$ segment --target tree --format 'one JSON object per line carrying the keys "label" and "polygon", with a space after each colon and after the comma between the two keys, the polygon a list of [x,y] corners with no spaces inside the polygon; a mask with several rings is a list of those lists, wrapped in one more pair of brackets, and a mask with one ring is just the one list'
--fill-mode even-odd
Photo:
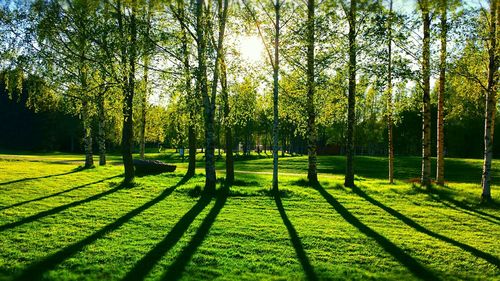
{"label": "tree", "polygon": [[[140,136],[140,158],[143,159],[145,158],[146,127],[146,123],[148,102],[148,98],[150,94],[150,87],[148,83],[150,61],[149,48],[146,48],[143,61],[143,77],[142,81],[141,102]],[[142,33],[143,39],[145,46],[151,45],[150,33],[151,25],[151,15],[152,11],[153,0],[149,0],[145,6],[144,4],[144,11],[143,13],[145,17],[144,21],[145,25],[145,29]]]}
{"label": "tree", "polygon": [[[227,15],[227,5],[221,11],[222,18],[219,18],[219,26],[218,39],[216,47],[215,69],[213,74],[212,89],[210,93],[208,88],[206,55],[207,49],[207,41],[210,34],[208,28],[210,25],[207,16],[207,11],[210,7],[206,8],[203,0],[198,0],[196,4],[196,25],[198,57],[198,64],[197,79],[201,95],[203,100],[204,112],[205,137],[206,141],[205,158],[205,166],[206,174],[205,191],[209,193],[215,192],[216,179],[215,162],[215,149],[214,122],[216,99],[217,86],[219,77],[221,54],[223,47],[223,43],[225,27],[225,23]],[[218,1],[219,9],[221,9],[222,1]]]}
{"label": "tree", "polygon": [[307,101],[308,123],[308,179],[310,183],[318,183],[317,172],[317,131],[315,119],[314,94],[315,92],[315,64],[314,60],[315,36],[314,34],[315,30],[315,0],[308,0],[307,5],[308,14],[307,21],[307,74]]}
{"label": "tree", "polygon": [[[94,167],[92,146],[93,142],[92,125],[92,118],[95,114],[94,109],[96,101],[103,90],[99,75],[93,75],[96,71],[96,63],[92,60],[93,54],[91,36],[94,18],[90,16],[96,11],[96,4],[86,1],[70,1],[65,6],[56,1],[45,2],[37,1],[32,4],[32,9],[35,15],[36,27],[36,37],[38,46],[34,47],[36,57],[40,58],[43,63],[39,65],[38,71],[43,74],[45,79],[50,80],[62,95],[78,101],[78,106],[83,125],[85,160],[84,168]],[[98,89],[99,95],[93,94]]]}
{"label": "tree", "polygon": [[[115,6],[111,4],[114,10],[113,15],[116,21],[118,30],[115,38],[119,49],[119,62],[121,72],[118,79],[121,79],[121,88],[123,96],[123,102],[122,106],[123,120],[121,146],[122,158],[125,172],[124,175],[124,184],[129,184],[133,183],[135,175],[132,152],[133,150],[133,104],[136,82],[135,76],[136,72],[137,54],[138,49],[137,40],[137,21],[136,17],[137,7],[135,0],[130,3],[130,6],[126,6],[119,0],[118,0]],[[129,11],[128,15],[125,15],[125,10]],[[107,50],[107,52],[112,52],[112,50]]]}
{"label": "tree", "polygon": [[[213,75],[211,93],[212,91],[212,100],[213,104],[212,111],[212,115],[215,115],[215,104],[217,88],[218,84],[219,76],[221,76],[222,96],[227,96],[227,76],[224,57],[225,48],[224,47],[224,38],[227,18],[228,12],[228,0],[217,0],[217,13],[219,21],[218,32],[218,40],[216,50],[216,56],[215,67]],[[229,171],[229,178],[226,173],[226,179],[229,184],[234,180],[234,169],[232,166],[232,161],[230,161],[229,165],[226,165],[226,171],[230,170]],[[232,153],[230,156],[230,160],[232,160]],[[213,122],[213,116],[212,118],[212,124]],[[227,146],[226,149],[227,152]]]}
{"label": "tree", "polygon": [[430,25],[431,21],[429,13],[429,4],[428,0],[418,0],[419,6],[420,6],[423,26],[422,64],[422,80],[423,89],[422,120],[422,162],[421,185],[426,186],[430,186],[431,182],[430,172],[431,174],[431,161],[430,157],[431,155],[430,136],[431,132],[430,125],[431,114],[430,111],[430,80]]}
{"label": "tree", "polygon": [[279,54],[280,32],[280,9],[282,4],[280,0],[276,0],[274,4],[275,15],[274,28],[275,26],[274,49],[274,60],[272,64],[273,66],[273,173],[272,188],[274,192],[278,193],[278,142],[279,138],[278,133],[278,106],[279,84]]}
{"label": "tree", "polygon": [[285,1],[275,0],[277,1],[273,1],[274,15],[274,20],[269,13],[266,13],[272,22],[274,34],[273,35],[273,44],[274,54],[272,54],[260,27],[260,23],[257,18],[255,12],[250,7],[246,1],[243,1],[244,4],[258,30],[261,39],[265,47],[273,72],[273,125],[272,130],[273,162],[273,167],[272,192],[278,192],[278,159],[279,127],[278,129],[279,121],[278,101],[279,99],[279,70],[280,58],[279,54],[280,46],[280,34],[281,28],[280,24],[281,12],[281,8]]}
{"label": "tree", "polygon": [[500,9],[499,5],[500,1],[496,0],[490,0],[490,9],[488,57],[488,82],[486,92],[486,105],[484,123],[484,157],[482,177],[482,193],[481,197],[483,201],[491,201],[491,164],[493,156],[494,119],[495,119],[497,103],[497,99],[496,95],[498,90],[498,70],[500,63],[500,52],[497,41],[499,36],[498,33],[497,26],[500,20]]}
{"label": "tree", "polygon": [[170,4],[170,8],[173,14],[180,26],[181,55],[180,59],[182,63],[184,83],[185,99],[189,114],[189,120],[187,125],[188,129],[188,146],[189,152],[188,169],[185,176],[190,177],[194,176],[196,167],[197,137],[196,127],[199,108],[199,83],[196,83],[196,89],[193,91],[192,82],[192,67],[190,61],[192,43],[191,39],[198,40],[189,28],[188,22],[191,22],[185,11],[186,9],[184,1],[178,0],[176,6]]}
{"label": "tree", "polygon": [[230,113],[230,107],[228,91],[227,78],[227,68],[224,57],[224,52],[221,58],[221,62],[220,66],[221,68],[221,91],[223,106],[223,115],[224,123],[225,141],[226,163],[226,180],[230,185],[234,180],[234,171],[233,146],[233,141],[232,130],[228,120]]}
{"label": "tree", "polygon": [[388,169],[388,175],[389,183],[393,184],[394,178],[394,156],[393,133],[393,102],[392,97],[393,93],[392,76],[392,45],[393,41],[392,36],[392,20],[393,6],[393,2],[394,1],[390,0],[389,7],[388,23],[387,28],[388,36],[388,42],[387,81],[387,117],[388,139],[388,162],[389,160]]}
{"label": "tree", "polygon": [[446,59],[447,29],[447,11],[448,7],[447,0],[440,0],[440,6],[439,6],[441,15],[440,26],[441,31],[440,36],[441,46],[440,59],[439,72],[440,70],[439,79],[438,107],[437,128],[437,157],[436,176],[436,180],[437,184],[442,185],[444,184],[444,101],[446,78]]}
{"label": "tree", "polygon": [[346,172],[344,185],[347,187],[354,187],[354,128],[356,121],[355,117],[356,75],[356,6],[357,0],[351,0],[348,15],[349,31],[348,35],[349,45],[349,62],[348,69],[349,75],[348,98],[348,116],[347,125],[346,148]]}

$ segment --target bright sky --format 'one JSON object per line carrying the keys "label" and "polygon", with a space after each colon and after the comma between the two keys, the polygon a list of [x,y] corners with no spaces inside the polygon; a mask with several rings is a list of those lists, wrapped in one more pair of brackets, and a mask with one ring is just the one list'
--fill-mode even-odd
{"label": "bright sky", "polygon": [[264,52],[265,52],[263,44],[259,36],[254,35],[248,36],[243,35],[237,39],[238,43],[238,48],[242,58],[246,61],[252,63],[259,63],[263,62],[264,58]]}
{"label": "bright sky", "polygon": [[[393,7],[395,11],[406,13],[406,14],[413,13],[417,7],[417,3],[416,5],[417,0],[393,0]],[[466,6],[471,7],[477,8],[482,6],[486,8],[490,5],[489,4],[488,0],[462,0],[462,1]],[[389,5],[389,0],[384,0],[385,5]]]}

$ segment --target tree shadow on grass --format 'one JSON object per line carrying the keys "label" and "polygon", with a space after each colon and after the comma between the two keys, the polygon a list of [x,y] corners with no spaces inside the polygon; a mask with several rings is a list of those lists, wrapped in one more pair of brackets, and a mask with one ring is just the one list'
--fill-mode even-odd
{"label": "tree shadow on grass", "polygon": [[188,245],[184,247],[182,251],[174,262],[170,266],[161,279],[164,280],[178,280],[181,278],[186,266],[187,265],[198,248],[202,243],[208,234],[212,226],[221,210],[224,206],[227,200],[227,196],[229,187],[225,186],[218,190],[217,198],[215,204],[204,219],[197,231],[190,241]]}
{"label": "tree shadow on grass", "polygon": [[71,171],[63,173],[49,175],[37,177],[29,177],[21,179],[14,180],[0,183],[0,186],[12,184],[16,183],[21,182],[39,179],[42,179],[67,175],[79,172],[85,169],[81,168],[83,167],[78,167],[76,168],[71,170]]}
{"label": "tree shadow on grass", "polygon": [[318,280],[318,279],[304,249],[300,239],[296,230],[291,222],[288,217],[283,206],[280,195],[275,193],[274,197],[278,210],[285,225],[287,229],[292,243],[295,249],[298,258],[306,274],[308,280]]}
{"label": "tree shadow on grass", "polygon": [[453,245],[462,249],[479,258],[481,258],[490,263],[498,268],[500,267],[500,260],[492,255],[488,253],[482,251],[471,246],[442,235],[432,231],[424,227],[416,222],[410,218],[395,210],[385,205],[373,198],[357,187],[353,187],[352,189],[354,193],[361,197],[372,204],[382,209],[388,213],[395,217],[407,225],[420,232],[442,241]]}
{"label": "tree shadow on grass", "polygon": [[164,238],[161,242],[160,242],[152,249],[140,260],[139,260],[123,279],[124,280],[143,280],[153,267],[181,238],[195,219],[211,201],[211,197],[206,195],[202,195],[195,205],[181,218]]}
{"label": "tree shadow on grass", "polygon": [[345,220],[365,235],[373,239],[385,250],[417,277],[424,280],[441,280],[428,269],[422,265],[415,259],[385,237],[378,233],[362,222],[350,212],[341,204],[319,184],[314,186],[325,199]]}
{"label": "tree shadow on grass", "polygon": [[2,207],[0,207],[0,211],[27,204],[33,202],[39,201],[57,196],[73,191],[79,189],[103,182],[114,178],[120,177],[122,175],[117,175],[115,176],[109,177],[93,182],[82,185],[77,186],[72,188],[55,193],[33,199],[20,202],[8,206]]}
{"label": "tree shadow on grass", "polygon": [[[496,224],[500,224],[500,217],[484,212],[473,207],[465,203],[455,199],[453,192],[442,188],[431,187],[424,189],[416,185],[412,185],[412,188],[417,191],[428,195],[434,200],[454,209],[459,210],[468,214],[488,221]],[[491,203],[486,207],[491,207],[494,209],[499,209],[500,207],[497,203]]]}
{"label": "tree shadow on grass", "polygon": [[178,187],[186,183],[189,178],[184,177],[183,179],[173,186],[165,190],[159,195],[146,203],[122,216],[115,221],[107,225],[91,235],[77,242],[70,245],[38,262],[35,263],[27,267],[15,280],[38,280],[42,279],[44,273],[52,269],[65,260],[79,252],[86,246],[94,242],[108,233],[117,229],[136,216],[163,200],[173,192]]}
{"label": "tree shadow on grass", "polygon": [[29,216],[20,220],[0,226],[0,232],[20,226],[24,224],[32,222],[48,216],[53,215],[68,209],[74,207],[93,201],[97,200],[113,193],[124,188],[123,184],[115,187],[106,191],[81,200],[76,201],[63,205],[54,208],[49,210],[43,211],[34,215]]}

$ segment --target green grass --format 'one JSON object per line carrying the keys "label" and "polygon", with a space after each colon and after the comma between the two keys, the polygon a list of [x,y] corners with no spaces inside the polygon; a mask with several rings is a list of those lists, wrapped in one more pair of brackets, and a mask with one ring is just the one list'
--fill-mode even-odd
{"label": "green grass", "polygon": [[[387,167],[385,158],[369,157],[356,157],[357,189],[343,188],[344,159],[340,157],[319,157],[320,186],[310,187],[306,181],[307,157],[286,157],[280,160],[280,197],[270,195],[272,159],[266,156],[241,158],[235,164],[236,180],[227,197],[221,190],[215,198],[199,197],[204,181],[202,155],[198,155],[197,175],[187,181],[183,176],[187,166],[172,150],[158,154],[149,154],[148,157],[178,164],[177,172],[137,178],[135,187],[128,188],[120,186],[122,170],[119,156],[110,157],[110,165],[89,170],[79,170],[81,155],[47,154],[0,155],[0,280],[121,280],[172,280],[178,278],[185,280],[215,279],[220,280],[368,280],[500,280],[500,207],[497,202],[486,206],[479,204],[481,161],[470,159],[446,159],[447,186],[422,189],[411,181],[419,176],[420,161],[415,157],[399,157],[396,162],[396,184],[390,186],[386,181]],[[500,181],[499,161],[493,161],[493,183]],[[217,161],[218,176],[223,178],[224,161]],[[493,197],[498,199],[499,184],[493,185]]]}

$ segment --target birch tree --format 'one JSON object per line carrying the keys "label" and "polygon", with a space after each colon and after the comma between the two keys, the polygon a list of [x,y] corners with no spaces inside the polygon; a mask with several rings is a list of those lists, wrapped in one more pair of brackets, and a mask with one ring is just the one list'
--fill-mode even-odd
{"label": "birch tree", "polygon": [[481,197],[483,201],[491,201],[491,167],[493,155],[494,122],[496,113],[497,103],[498,82],[499,78],[500,52],[497,41],[499,37],[498,27],[500,19],[500,0],[490,0],[489,32],[488,37],[489,42],[488,47],[488,76],[486,92],[486,104],[484,126],[484,157],[482,177],[482,193]]}
{"label": "birch tree", "polygon": [[419,0],[418,2],[421,12],[423,28],[422,62],[422,83],[423,87],[422,104],[422,154],[421,185],[426,186],[430,186],[431,182],[431,153],[430,136],[431,132],[430,123],[431,122],[430,103],[430,27],[431,20],[429,12],[429,4],[428,0]]}
{"label": "birch tree", "polygon": [[308,123],[308,179],[310,183],[318,183],[317,172],[317,128],[316,128],[314,99],[315,89],[315,33],[315,0],[308,0],[307,5],[308,16],[307,17],[307,101]]}
{"label": "birch tree", "polygon": [[349,60],[348,71],[349,75],[348,96],[348,114],[346,140],[346,170],[344,186],[349,187],[354,187],[354,129],[356,121],[355,117],[356,75],[356,10],[357,0],[351,0],[348,14],[349,34],[348,32],[349,50]]}

